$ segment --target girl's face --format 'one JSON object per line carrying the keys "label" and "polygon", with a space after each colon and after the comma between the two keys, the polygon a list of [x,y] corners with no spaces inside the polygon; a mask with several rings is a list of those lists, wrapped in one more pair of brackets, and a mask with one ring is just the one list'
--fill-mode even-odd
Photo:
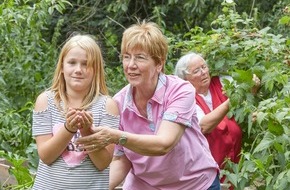
{"label": "girl's face", "polygon": [[122,55],[122,59],[124,72],[127,79],[130,84],[135,87],[139,87],[143,88],[149,85],[149,86],[153,84],[158,81],[158,76],[162,69],[162,64],[156,64],[153,58],[144,51],[140,50],[131,50]]}
{"label": "girl's face", "polygon": [[68,92],[71,91],[86,92],[86,93],[90,90],[92,81],[93,79],[93,69],[92,67],[88,67],[87,60],[87,52],[78,46],[71,49],[64,58],[63,61],[63,72],[67,90]]}

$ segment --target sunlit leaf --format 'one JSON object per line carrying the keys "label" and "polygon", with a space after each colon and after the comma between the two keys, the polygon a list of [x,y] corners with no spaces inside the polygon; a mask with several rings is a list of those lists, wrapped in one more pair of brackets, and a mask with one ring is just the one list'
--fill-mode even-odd
{"label": "sunlit leaf", "polygon": [[254,153],[256,153],[264,150],[269,148],[274,142],[275,140],[275,136],[272,134],[268,132],[266,132],[262,140],[261,141],[256,147],[253,152]]}

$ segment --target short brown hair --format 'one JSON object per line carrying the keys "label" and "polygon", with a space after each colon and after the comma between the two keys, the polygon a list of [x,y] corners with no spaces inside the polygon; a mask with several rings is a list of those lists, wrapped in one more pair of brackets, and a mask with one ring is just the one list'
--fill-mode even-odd
{"label": "short brown hair", "polygon": [[124,31],[122,39],[121,49],[121,53],[122,55],[132,49],[139,48],[145,51],[150,54],[150,55],[154,60],[156,64],[162,64],[163,68],[165,64],[167,56],[168,50],[168,44],[167,39],[163,34],[161,30],[157,24],[153,22],[146,22],[144,19],[141,23],[139,20],[136,24],[132,25]]}

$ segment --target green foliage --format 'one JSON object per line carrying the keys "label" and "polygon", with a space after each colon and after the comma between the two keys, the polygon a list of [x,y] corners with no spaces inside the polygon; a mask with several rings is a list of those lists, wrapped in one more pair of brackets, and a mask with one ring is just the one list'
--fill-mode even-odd
{"label": "green foliage", "polygon": [[[51,74],[54,68],[57,53],[58,53],[56,41],[60,34],[59,29],[62,24],[61,18],[55,27],[53,35],[48,29],[53,12],[63,10],[65,4],[69,4],[69,2],[64,0],[58,1],[29,1],[31,0],[23,1],[5,0],[0,6],[0,44],[0,86],[1,90],[0,95],[1,96],[0,103],[0,125],[1,129],[0,134],[0,146],[2,151],[0,157],[4,157],[11,164],[10,173],[16,177],[18,183],[17,187],[10,188],[15,189],[24,189],[32,183],[33,179],[30,175],[28,168],[32,168],[31,173],[36,168],[38,157],[34,141],[31,135],[32,112],[33,104],[36,96],[49,85]],[[22,163],[26,163],[25,167]]]}
{"label": "green foliage", "polygon": [[[12,167],[9,168],[9,173],[15,177],[18,183],[19,184],[13,185],[7,185],[6,184],[5,189],[12,189],[16,190],[27,189],[31,188],[34,181],[34,177],[31,174],[27,166],[26,159],[25,157],[22,157],[17,154],[11,153],[10,151],[7,155],[4,151],[0,151],[0,156],[1,158],[5,158],[6,160]],[[1,187],[0,187],[1,190],[3,188]]]}
{"label": "green foliage", "polygon": [[0,110],[0,119],[1,117],[0,124],[2,126],[6,126],[0,131],[1,141],[0,139],[1,145],[1,149],[6,151],[9,152],[13,152],[20,155],[25,155],[25,150],[31,142],[31,120],[32,104],[27,104],[27,105],[18,111],[14,110],[7,109],[7,106]]}
{"label": "green foliage", "polygon": [[[0,17],[0,41],[1,45],[0,50],[0,68],[2,72],[1,79],[6,83],[2,86],[3,92],[7,97],[10,97],[11,103],[15,108],[20,108],[25,101],[34,99],[39,90],[47,86],[47,77],[50,77],[51,70],[54,66],[56,50],[55,45],[46,40],[42,33],[48,33],[47,28],[49,21],[53,17],[48,13],[53,11],[55,9],[62,10],[62,4],[67,1],[58,1],[58,3],[51,1],[42,1],[33,4],[34,1],[20,1],[6,0],[0,7],[1,16]],[[38,84],[36,89],[35,83]],[[54,38],[57,36],[50,36]]]}
{"label": "green foliage", "polygon": [[124,84],[127,84],[126,78],[125,78],[122,66],[118,66],[114,67],[106,67],[105,69],[106,73],[107,85],[109,90],[109,94],[112,96],[116,94],[119,90],[124,87]]}

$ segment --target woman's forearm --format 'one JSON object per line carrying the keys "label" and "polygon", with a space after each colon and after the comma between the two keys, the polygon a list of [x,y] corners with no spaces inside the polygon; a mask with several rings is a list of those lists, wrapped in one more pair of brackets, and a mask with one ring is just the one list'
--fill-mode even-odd
{"label": "woman's forearm", "polygon": [[110,165],[109,185],[109,190],[113,190],[122,183],[125,178],[130,170],[131,168],[131,164],[130,162],[125,155],[121,156],[117,156],[113,158],[113,160]]}
{"label": "woman's forearm", "polygon": [[115,144],[111,144],[106,147],[98,151],[94,151],[88,154],[90,158],[94,164],[96,168],[101,171],[105,169],[109,166],[111,162],[113,157],[114,145]]}
{"label": "woman's forearm", "polygon": [[204,116],[200,121],[200,126],[203,134],[206,134],[211,132],[222,120],[225,117],[229,110],[229,99],[228,99],[220,105],[215,109],[209,113]]}

